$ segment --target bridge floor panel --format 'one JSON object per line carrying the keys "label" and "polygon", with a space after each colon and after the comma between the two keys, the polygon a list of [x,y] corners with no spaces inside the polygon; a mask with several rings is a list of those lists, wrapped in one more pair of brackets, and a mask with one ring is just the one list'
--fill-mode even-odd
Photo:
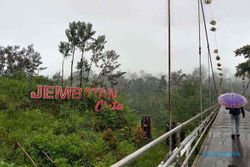
{"label": "bridge floor panel", "polygon": [[193,167],[250,167],[250,113],[246,111],[246,115],[245,120],[241,118],[240,127],[240,137],[233,140],[231,138],[231,129],[230,116],[228,112],[223,108],[221,108],[212,126],[209,131],[207,136],[199,152],[193,165]]}

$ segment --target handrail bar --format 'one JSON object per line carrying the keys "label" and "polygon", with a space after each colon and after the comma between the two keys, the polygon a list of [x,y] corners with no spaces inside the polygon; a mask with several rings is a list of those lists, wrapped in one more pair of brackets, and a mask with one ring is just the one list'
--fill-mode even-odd
{"label": "handrail bar", "polygon": [[202,115],[209,111],[218,105],[219,104],[216,104],[212,106],[200,113],[188,120],[182,123],[170,131],[169,131],[151,142],[144,146],[132,153],[127,156],[114,164],[110,167],[121,167],[128,164],[132,162],[138,157],[140,156],[148,150],[155,146],[156,145],[163,141],[168,137],[174,133],[178,131],[189,123],[198,118]]}
{"label": "handrail bar", "polygon": [[[184,140],[180,145],[178,149],[176,150],[174,154],[172,154],[164,164],[162,167],[166,167],[169,166],[179,153],[182,149],[188,142],[190,140]],[[203,123],[199,125],[199,127],[203,126],[204,123],[206,123],[206,121],[210,119],[211,116],[215,116],[216,114],[216,112],[215,112],[217,108],[215,108],[215,110],[202,122]],[[196,133],[198,130],[200,129],[196,129]],[[208,123],[207,125],[209,125]],[[211,121],[210,122],[211,124]]]}
{"label": "handrail bar", "polygon": [[181,167],[185,167],[186,166],[188,161],[191,157],[196,148],[200,142],[202,138],[206,132],[206,131],[215,118],[216,114],[217,115],[216,113],[212,119],[208,124],[208,125],[204,130],[200,136],[190,152],[187,156],[183,163],[182,163]]}

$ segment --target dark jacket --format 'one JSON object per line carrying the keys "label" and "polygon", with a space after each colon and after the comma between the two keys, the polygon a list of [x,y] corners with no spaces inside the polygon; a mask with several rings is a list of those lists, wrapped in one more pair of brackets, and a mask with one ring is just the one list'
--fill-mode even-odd
{"label": "dark jacket", "polygon": [[245,117],[245,112],[243,108],[243,107],[239,108],[227,108],[225,109],[229,110],[229,114],[231,114],[236,110],[238,109],[238,111],[239,109],[242,114],[243,118]]}

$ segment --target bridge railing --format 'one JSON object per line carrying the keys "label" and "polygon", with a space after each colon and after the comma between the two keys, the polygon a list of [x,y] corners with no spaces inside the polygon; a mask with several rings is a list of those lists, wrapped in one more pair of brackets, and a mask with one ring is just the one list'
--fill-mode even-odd
{"label": "bridge railing", "polygon": [[[210,126],[215,118],[217,114],[218,108],[214,107],[216,108],[202,121],[198,127],[197,127],[183,140],[178,147],[176,147],[172,153],[168,156],[166,160],[162,161],[162,163],[157,167],[164,167],[175,166],[177,162],[178,164],[178,166],[185,167],[189,167],[188,162],[191,156],[197,147],[200,142],[202,138],[205,134],[207,130]],[[185,160],[182,162],[179,160],[184,156],[185,156]],[[174,160],[178,160],[176,161],[174,163]]]}
{"label": "bridge railing", "polygon": [[[217,103],[216,105],[212,106],[188,120],[182,123],[170,131],[169,131],[156,139],[137,150],[114,164],[110,167],[122,167],[129,164],[139,157],[152,148],[160,143],[164,141],[171,135],[178,132],[184,127],[195,120],[199,118],[203,115],[211,111],[212,111],[201,123],[198,127],[194,129],[189,136],[185,138],[179,147],[175,148],[173,152],[172,151],[169,157],[168,155],[168,159],[163,161],[159,166],[160,167],[164,166],[169,166],[173,161],[175,158],[180,157],[180,155],[188,151],[183,151],[184,149],[188,150],[187,146],[186,148],[185,146],[191,142],[189,141],[194,141],[194,136],[198,136],[196,135],[201,132],[199,131],[204,128],[205,124],[207,129],[208,127],[208,122],[210,125],[213,119],[211,118],[215,118],[216,112],[219,107]],[[204,136],[205,131],[204,129],[203,134]]]}

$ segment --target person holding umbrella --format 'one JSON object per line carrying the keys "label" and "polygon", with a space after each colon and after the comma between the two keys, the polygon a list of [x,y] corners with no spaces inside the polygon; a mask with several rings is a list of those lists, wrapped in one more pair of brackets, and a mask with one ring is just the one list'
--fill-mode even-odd
{"label": "person holding umbrella", "polygon": [[220,95],[218,98],[218,102],[228,110],[231,118],[231,132],[232,130],[231,138],[233,139],[236,137],[234,136],[240,137],[239,129],[240,125],[240,115],[242,112],[242,117],[245,118],[245,112],[243,108],[247,103],[247,101],[245,97],[240,95],[241,94],[233,93],[227,93]]}
{"label": "person holding umbrella", "polygon": [[243,108],[244,107],[236,108],[230,108],[226,107],[227,110],[229,110],[229,113],[231,117],[231,132],[232,130],[231,138],[233,139],[236,137],[234,136],[240,137],[239,129],[240,125],[240,115],[242,112],[242,118],[245,118],[245,112]]}

